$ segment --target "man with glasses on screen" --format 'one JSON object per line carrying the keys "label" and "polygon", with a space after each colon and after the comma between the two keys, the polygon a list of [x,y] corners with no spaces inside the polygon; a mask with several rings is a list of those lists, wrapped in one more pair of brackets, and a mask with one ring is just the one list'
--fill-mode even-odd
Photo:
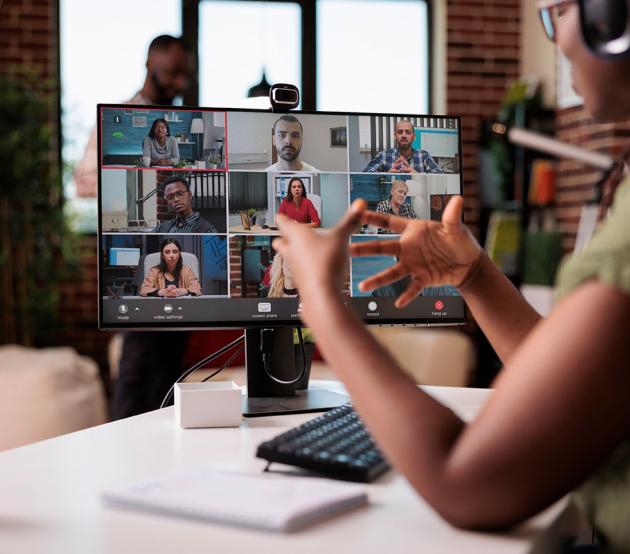
{"label": "man with glasses on screen", "polygon": [[316,168],[300,160],[300,155],[303,142],[303,127],[299,120],[293,115],[283,115],[274,123],[272,142],[277,151],[279,161],[267,168],[267,171],[274,172],[292,171],[315,172],[320,172]]}
{"label": "man with glasses on screen", "polygon": [[415,136],[415,129],[413,124],[408,119],[401,119],[396,124],[394,136],[396,147],[382,151],[375,157],[372,160],[364,170],[364,172],[415,173],[443,173],[443,171],[427,151],[423,150],[415,150],[412,146]]}
{"label": "man with glasses on screen", "polygon": [[[189,82],[192,75],[192,63],[190,57],[190,49],[183,39],[167,35],[159,35],[150,43],[147,55],[146,67],[147,71],[143,86],[126,104],[152,105],[171,105],[176,97],[182,95],[188,87]],[[93,129],[87,144],[83,157],[78,164],[74,176],[74,181],[81,196],[95,197],[97,188],[97,148],[96,129]]]}
{"label": "man with glasses on screen", "polygon": [[217,229],[210,223],[201,217],[199,212],[192,210],[192,195],[189,184],[184,177],[176,176],[171,176],[163,184],[163,195],[168,204],[169,212],[174,212],[177,217],[163,222],[153,230],[157,233],[218,233]]}

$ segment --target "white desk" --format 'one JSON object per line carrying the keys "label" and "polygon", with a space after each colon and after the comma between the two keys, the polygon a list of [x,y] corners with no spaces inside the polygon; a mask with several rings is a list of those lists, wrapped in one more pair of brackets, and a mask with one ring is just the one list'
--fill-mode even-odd
{"label": "white desk", "polygon": [[[235,552],[282,554],[370,553],[383,552],[389,554],[415,552],[459,554],[471,552],[508,554],[526,552],[551,524],[562,510],[564,503],[559,503],[510,533],[488,534],[457,530],[442,521],[399,475],[392,471],[368,487],[370,505],[294,534],[284,535],[107,508],[101,503],[99,494],[102,489],[135,482],[179,468],[230,468],[250,472],[262,471],[265,462],[254,457],[256,446],[262,441],[313,416],[301,415],[245,419],[240,428],[183,430],[176,427],[172,407],[27,446],[0,454],[0,551],[4,553],[134,553],[219,554]],[[474,415],[490,391],[477,389],[426,387],[428,391],[468,420]]]}

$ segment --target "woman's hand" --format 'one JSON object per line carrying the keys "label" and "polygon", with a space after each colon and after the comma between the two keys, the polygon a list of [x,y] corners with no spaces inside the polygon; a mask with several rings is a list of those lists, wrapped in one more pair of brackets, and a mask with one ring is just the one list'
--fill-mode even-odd
{"label": "woman's hand", "polygon": [[322,293],[339,294],[348,261],[348,238],[360,224],[361,216],[367,207],[365,201],[357,200],[334,228],[317,234],[308,226],[296,222],[283,215],[277,215],[277,222],[282,236],[274,240],[273,246],[283,257],[291,269],[302,298],[317,296]]}
{"label": "woman's hand", "polygon": [[168,285],[168,286],[158,291],[158,296],[163,297],[170,298],[174,298],[178,296],[177,293],[178,288],[173,285]]}
{"label": "woman's hand", "polygon": [[400,234],[399,240],[385,240],[356,243],[351,246],[351,256],[372,256],[376,255],[395,256],[399,261],[391,267],[359,283],[360,290],[367,291],[398,281],[409,274],[413,280],[396,302],[396,307],[404,307],[419,294],[423,287],[446,284],[460,287],[468,280],[481,260],[482,249],[473,237],[467,227],[460,222],[463,202],[462,196],[456,196],[449,201],[440,222],[413,220],[376,212],[363,212],[362,223],[378,226]]}

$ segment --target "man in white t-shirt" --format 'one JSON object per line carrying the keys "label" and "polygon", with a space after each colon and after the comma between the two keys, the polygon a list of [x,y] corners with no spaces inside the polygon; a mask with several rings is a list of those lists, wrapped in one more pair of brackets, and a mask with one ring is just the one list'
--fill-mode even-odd
{"label": "man in white t-shirt", "polygon": [[286,114],[280,117],[274,124],[272,142],[276,149],[278,157],[278,161],[266,169],[266,171],[275,172],[320,172],[316,168],[300,160],[300,154],[303,142],[303,129],[301,123],[295,116]]}

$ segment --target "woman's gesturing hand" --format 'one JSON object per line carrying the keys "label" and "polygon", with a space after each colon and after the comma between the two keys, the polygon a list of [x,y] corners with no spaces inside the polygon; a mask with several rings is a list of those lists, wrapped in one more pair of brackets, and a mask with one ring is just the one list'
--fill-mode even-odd
{"label": "woman's gesturing hand", "polygon": [[368,256],[383,255],[396,257],[399,261],[389,268],[361,282],[359,286],[361,290],[368,291],[397,281],[408,275],[413,277],[406,290],[396,301],[397,307],[403,307],[416,297],[424,287],[447,284],[460,287],[469,279],[480,260],[483,251],[461,219],[463,200],[461,196],[456,196],[449,201],[440,222],[408,219],[386,214],[365,211],[362,215],[362,223],[373,225],[390,230],[400,235],[399,240],[382,240],[356,243],[351,246],[351,256]]}
{"label": "woman's gesturing hand", "polygon": [[290,268],[302,297],[318,292],[335,293],[340,290],[348,261],[348,240],[353,231],[359,226],[362,214],[366,208],[365,200],[356,200],[337,225],[332,229],[316,233],[313,229],[306,225],[298,223],[284,216],[277,216],[277,222],[282,236],[274,240],[273,246],[283,257]]}

